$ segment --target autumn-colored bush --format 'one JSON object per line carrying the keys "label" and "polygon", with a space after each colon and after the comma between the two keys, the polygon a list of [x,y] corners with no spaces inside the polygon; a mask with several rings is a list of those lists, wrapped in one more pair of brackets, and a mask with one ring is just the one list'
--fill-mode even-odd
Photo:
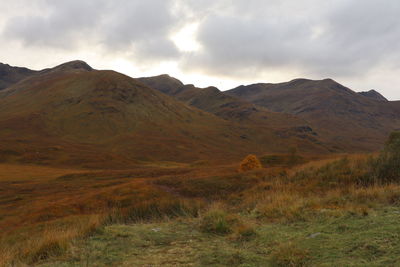
{"label": "autumn-colored bush", "polygon": [[239,171],[244,172],[244,171],[248,171],[256,169],[261,169],[262,167],[262,166],[258,158],[254,155],[250,154],[251,155],[246,156],[240,164]]}

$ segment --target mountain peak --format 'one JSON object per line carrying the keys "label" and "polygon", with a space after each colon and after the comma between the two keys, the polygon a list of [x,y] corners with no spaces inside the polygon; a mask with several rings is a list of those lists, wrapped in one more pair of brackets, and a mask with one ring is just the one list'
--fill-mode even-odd
{"label": "mountain peak", "polygon": [[371,99],[377,100],[380,101],[386,101],[384,102],[388,101],[383,95],[376,91],[372,89],[372,90],[361,92],[358,93],[361,95],[367,97]]}
{"label": "mountain peak", "polygon": [[221,91],[219,89],[213,86],[210,86],[203,89],[203,90],[215,93],[219,93]]}
{"label": "mountain peak", "polygon": [[182,86],[185,85],[178,79],[173,77],[168,74],[162,74],[158,76],[155,76],[156,79],[157,77],[164,80],[165,81],[169,81],[173,83],[178,84]]}
{"label": "mountain peak", "polygon": [[57,66],[52,69],[55,70],[62,71],[77,70],[92,71],[93,69],[92,67],[85,62],[81,60],[76,60],[68,62],[67,62]]}
{"label": "mountain peak", "polygon": [[24,79],[37,72],[27,68],[10,66],[9,64],[0,63],[0,90],[4,89],[10,86],[15,83],[19,82],[19,81]]}
{"label": "mountain peak", "polygon": [[174,93],[177,89],[183,87],[184,85],[181,81],[167,74],[161,74],[161,75],[150,77],[145,77],[137,78],[139,81],[152,88],[156,88],[163,93],[170,95]]}

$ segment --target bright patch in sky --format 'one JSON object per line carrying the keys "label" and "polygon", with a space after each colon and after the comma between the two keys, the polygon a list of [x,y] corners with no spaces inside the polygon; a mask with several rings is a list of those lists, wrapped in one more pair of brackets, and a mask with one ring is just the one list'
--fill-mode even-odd
{"label": "bright patch in sky", "polygon": [[192,23],[187,25],[186,25],[181,29],[175,33],[173,34],[171,38],[180,51],[185,52],[189,52],[198,51],[201,47],[199,43],[197,42],[196,37],[196,33],[198,29],[198,23]]}

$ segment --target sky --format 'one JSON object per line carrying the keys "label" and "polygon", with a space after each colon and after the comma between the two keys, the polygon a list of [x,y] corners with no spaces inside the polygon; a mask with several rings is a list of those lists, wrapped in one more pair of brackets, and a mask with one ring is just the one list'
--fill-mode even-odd
{"label": "sky", "polygon": [[200,87],[215,86],[224,91],[240,85],[261,82],[283,82],[298,78],[320,79],[331,78],[356,91],[376,90],[391,100],[400,100],[400,1],[396,0],[194,0],[72,0],[65,1],[46,0],[0,0],[0,62],[35,69],[41,69],[78,59],[85,61],[96,69],[113,69],[133,77],[152,76],[166,73],[183,81]]}

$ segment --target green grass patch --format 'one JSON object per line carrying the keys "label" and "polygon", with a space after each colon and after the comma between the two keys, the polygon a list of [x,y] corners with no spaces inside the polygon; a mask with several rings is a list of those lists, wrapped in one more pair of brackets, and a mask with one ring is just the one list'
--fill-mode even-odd
{"label": "green grass patch", "polygon": [[300,222],[287,224],[277,223],[271,223],[259,224],[255,227],[257,232],[251,239],[243,240],[233,238],[234,233],[225,235],[211,235],[202,231],[196,226],[202,218],[173,220],[169,222],[125,225],[113,225],[107,226],[88,239],[76,242],[66,255],[55,258],[40,266],[397,266],[400,255],[400,208],[390,207],[369,213],[368,217],[349,213],[338,218],[321,216],[308,222]]}

